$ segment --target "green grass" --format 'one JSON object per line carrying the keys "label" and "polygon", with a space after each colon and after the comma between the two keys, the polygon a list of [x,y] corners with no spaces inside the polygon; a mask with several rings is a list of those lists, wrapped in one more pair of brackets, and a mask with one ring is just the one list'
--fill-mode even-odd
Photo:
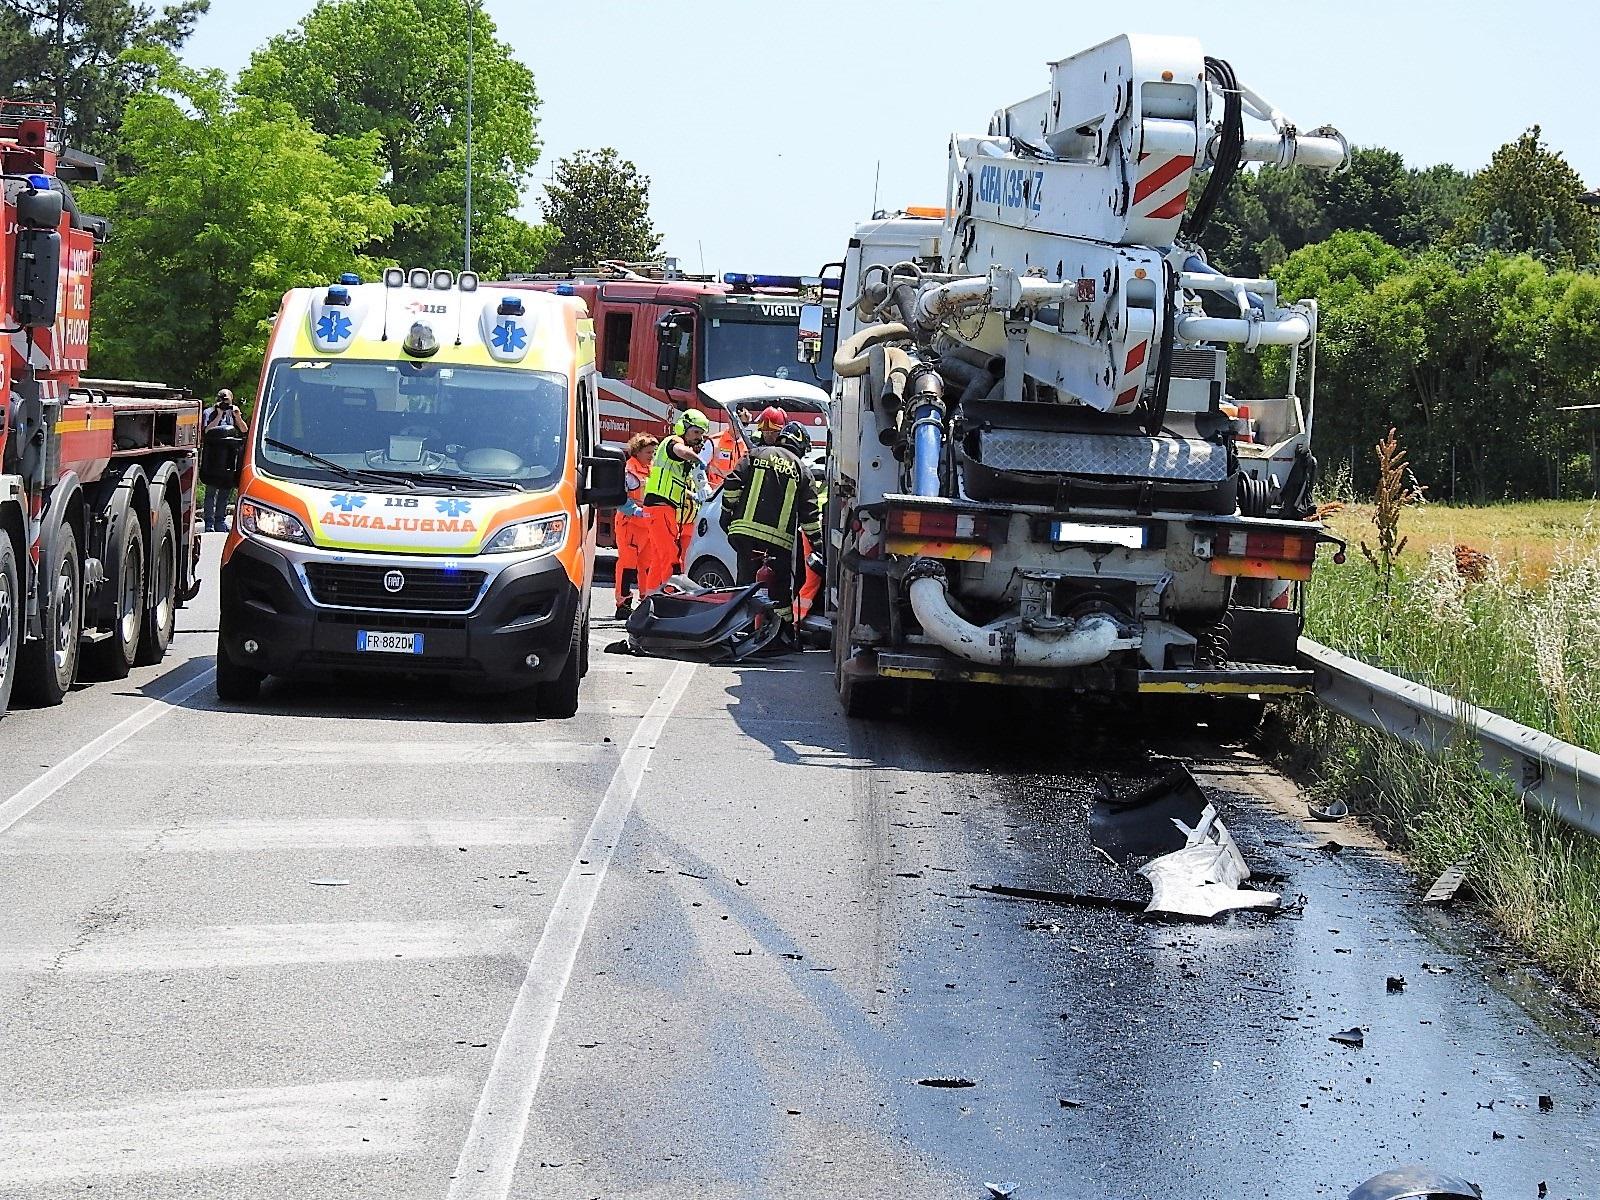
{"label": "green grass", "polygon": [[[1600,751],[1600,541],[1591,504],[1508,505],[1476,510],[1427,507],[1406,511],[1405,526],[1411,537],[1387,593],[1354,541],[1373,538],[1359,508],[1340,514],[1334,524],[1353,543],[1347,564],[1322,563],[1307,590],[1307,634],[1326,645],[1592,750]],[[1342,797],[1400,848],[1424,881],[1467,854],[1473,856],[1469,876],[1478,902],[1516,945],[1543,963],[1590,1004],[1600,1005],[1600,842],[1525,808],[1510,787],[1483,777],[1470,750],[1439,760],[1307,704],[1284,709],[1282,730],[1317,794]],[[1474,579],[1461,574],[1453,550],[1460,543],[1490,555]]]}

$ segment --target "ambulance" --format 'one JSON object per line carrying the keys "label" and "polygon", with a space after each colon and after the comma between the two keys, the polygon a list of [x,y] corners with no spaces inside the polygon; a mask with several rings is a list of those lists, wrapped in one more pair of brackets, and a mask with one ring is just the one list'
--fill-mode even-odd
{"label": "ambulance", "polygon": [[248,434],[235,517],[223,550],[216,689],[223,701],[250,702],[266,677],[367,673],[434,678],[472,689],[515,693],[543,716],[572,716],[587,666],[588,594],[593,575],[597,513],[626,501],[622,452],[599,441],[593,326],[581,298],[490,287],[469,273],[390,268],[377,283],[348,274],[332,285],[287,292],[270,339]]}

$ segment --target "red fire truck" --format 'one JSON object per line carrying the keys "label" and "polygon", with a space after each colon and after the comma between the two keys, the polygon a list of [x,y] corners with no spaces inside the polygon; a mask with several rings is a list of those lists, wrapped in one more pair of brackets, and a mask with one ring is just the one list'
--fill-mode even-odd
{"label": "red fire truck", "polygon": [[80,674],[124,678],[134,664],[158,662],[172,638],[176,608],[197,589],[198,539],[193,530],[201,403],[183,391],[157,384],[87,379],[92,274],[106,223],[79,211],[68,184],[100,180],[100,161],[61,147],[51,106],[0,101],[0,172],[3,176],[3,211],[0,215],[0,318],[6,321],[0,363],[0,714],[14,694],[36,704],[59,704]]}
{"label": "red fire truck", "polygon": [[[705,381],[751,375],[791,378],[829,388],[838,300],[837,276],[807,277],[726,273],[721,279],[684,275],[669,267],[628,264],[565,275],[510,276],[511,285],[581,296],[595,321],[602,437],[622,443],[639,431],[660,435],[672,422],[676,410],[691,406],[703,409],[715,424],[724,420],[719,409],[700,403],[696,385]],[[806,324],[822,343],[816,362],[799,361],[797,346]]]}

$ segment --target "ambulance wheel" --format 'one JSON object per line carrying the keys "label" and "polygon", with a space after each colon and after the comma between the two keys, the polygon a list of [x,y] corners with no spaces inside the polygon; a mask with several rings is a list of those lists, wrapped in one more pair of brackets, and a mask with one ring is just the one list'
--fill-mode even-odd
{"label": "ambulance wheel", "polygon": [[70,690],[76,678],[80,652],[82,579],[79,549],[70,529],[62,528],[50,562],[44,565],[43,578],[50,581],[50,598],[42,617],[43,637],[24,645],[19,660],[18,690],[27,701],[40,706],[53,706],[61,703]]}
{"label": "ambulance wheel", "polygon": [[540,716],[565,719],[573,717],[578,709],[579,691],[583,667],[584,620],[579,618],[574,621],[573,635],[569,645],[569,652],[559,675],[554,679],[535,685],[535,707]]}
{"label": "ambulance wheel", "polygon": [[149,579],[149,606],[145,612],[142,632],[136,663],[140,665],[152,665],[161,661],[170,646],[174,634],[177,602],[179,552],[174,521],[170,507],[162,502],[158,508],[148,565]]}
{"label": "ambulance wheel", "polygon": [[219,700],[231,703],[251,703],[257,700],[265,677],[263,673],[234,663],[223,646],[219,644],[215,666],[215,690]]}
{"label": "ambulance wheel", "polygon": [[590,619],[587,611],[584,616],[580,645],[580,678],[585,678],[589,672],[590,664]]}
{"label": "ambulance wheel", "polygon": [[23,626],[21,579],[15,548],[8,532],[0,528],[0,717],[8,707],[16,676]]}
{"label": "ambulance wheel", "polygon": [[98,679],[115,680],[126,678],[137,659],[145,619],[146,581],[142,521],[137,511],[131,507],[123,510],[121,546],[116,559],[117,578],[106,581],[114,591],[115,609],[112,615],[110,637],[86,647],[84,666]]}

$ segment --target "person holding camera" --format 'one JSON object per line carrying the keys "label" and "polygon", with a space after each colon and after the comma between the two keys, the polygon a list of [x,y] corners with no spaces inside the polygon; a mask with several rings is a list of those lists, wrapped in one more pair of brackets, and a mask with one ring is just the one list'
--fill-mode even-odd
{"label": "person holding camera", "polygon": [[[231,389],[224,388],[219,390],[214,404],[205,410],[202,420],[202,435],[225,430],[242,439],[247,432],[247,424],[241,411],[236,407]],[[233,489],[231,485],[207,482],[203,515],[204,531],[219,532],[226,530],[226,516]]]}

